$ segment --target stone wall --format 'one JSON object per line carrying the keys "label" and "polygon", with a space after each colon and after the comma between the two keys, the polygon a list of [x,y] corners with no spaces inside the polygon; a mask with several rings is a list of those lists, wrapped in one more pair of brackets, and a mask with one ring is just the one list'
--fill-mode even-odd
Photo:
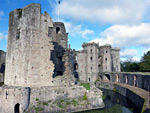
{"label": "stone wall", "polygon": [[[89,109],[102,108],[104,107],[104,104],[102,98],[102,93],[99,89],[95,89],[88,91],[83,87],[82,86],[64,87],[31,87],[33,88],[14,87],[2,86],[4,87],[0,87],[0,112],[3,113],[11,113],[15,111],[15,110],[20,112],[21,113],[29,112],[27,113],[43,112],[49,112],[53,113],[60,112],[71,112],[87,110]],[[17,107],[15,106],[20,105]]]}
{"label": "stone wall", "polygon": [[3,113],[10,113],[15,112],[15,108],[17,104],[19,105],[19,109],[20,113],[22,113],[28,108],[30,100],[30,88],[17,87],[13,87],[3,86],[4,87],[0,87],[0,112]]}
{"label": "stone wall", "polygon": [[[105,80],[109,80],[113,82],[116,82],[128,84],[133,86],[141,88],[147,91],[150,91],[150,75],[135,74],[125,73],[106,73],[108,74],[104,73],[102,73],[100,74],[104,81]],[[109,78],[111,79],[108,79]]]}
{"label": "stone wall", "polygon": [[103,82],[97,82],[96,85],[97,87],[111,90],[115,91],[117,94],[117,92],[124,96],[125,96],[131,101],[140,109],[141,109],[142,112],[142,108],[144,104],[145,99],[142,97],[141,97],[132,91],[126,88],[115,84]]}
{"label": "stone wall", "polygon": [[5,52],[1,50],[0,51],[0,73],[4,73],[5,71],[5,62],[6,56],[6,52]]}

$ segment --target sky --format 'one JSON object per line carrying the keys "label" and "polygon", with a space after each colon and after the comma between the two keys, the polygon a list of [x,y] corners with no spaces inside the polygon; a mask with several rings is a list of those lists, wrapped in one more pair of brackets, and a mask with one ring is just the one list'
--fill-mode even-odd
{"label": "sky", "polygon": [[58,20],[58,11],[59,13],[59,20],[65,24],[66,30],[69,33],[68,38],[68,43],[71,44],[71,48],[81,51],[83,42],[92,42],[99,43],[99,45],[110,44],[114,47],[118,47],[121,49],[120,54],[121,60],[125,60],[131,58],[136,61],[140,61],[141,56],[148,51],[150,51],[150,0],[60,0],[60,4],[58,6],[58,0],[0,0],[0,50],[6,51],[7,45],[9,14],[10,12],[17,8],[22,8],[27,5],[31,3],[41,3],[41,13],[44,13],[44,11],[47,11],[54,22]]}

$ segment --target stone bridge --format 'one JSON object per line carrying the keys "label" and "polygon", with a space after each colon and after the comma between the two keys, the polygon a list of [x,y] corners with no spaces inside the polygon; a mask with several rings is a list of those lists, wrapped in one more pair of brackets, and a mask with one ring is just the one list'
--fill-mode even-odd
{"label": "stone bridge", "polygon": [[98,82],[96,82],[96,85],[97,87],[106,89],[113,90],[125,96],[131,100],[137,107],[141,109],[141,113],[150,113],[150,75],[148,75],[148,73],[145,75],[133,73],[101,73],[100,76],[99,76],[102,81]]}

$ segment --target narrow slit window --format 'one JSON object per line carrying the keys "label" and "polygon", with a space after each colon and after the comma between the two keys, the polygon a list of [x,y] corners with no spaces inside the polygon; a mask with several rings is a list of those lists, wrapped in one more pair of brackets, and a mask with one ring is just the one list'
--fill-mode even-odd
{"label": "narrow slit window", "polygon": [[17,29],[16,38],[16,39],[20,39],[20,29]]}

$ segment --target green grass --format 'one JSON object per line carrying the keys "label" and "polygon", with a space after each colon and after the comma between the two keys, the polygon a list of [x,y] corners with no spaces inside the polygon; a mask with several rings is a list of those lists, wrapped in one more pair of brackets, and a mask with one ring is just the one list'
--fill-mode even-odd
{"label": "green grass", "polygon": [[81,86],[85,87],[87,90],[90,90],[90,84],[88,83],[81,82],[80,85]]}
{"label": "green grass", "polygon": [[85,91],[83,98],[83,100],[87,100],[87,96]]}

